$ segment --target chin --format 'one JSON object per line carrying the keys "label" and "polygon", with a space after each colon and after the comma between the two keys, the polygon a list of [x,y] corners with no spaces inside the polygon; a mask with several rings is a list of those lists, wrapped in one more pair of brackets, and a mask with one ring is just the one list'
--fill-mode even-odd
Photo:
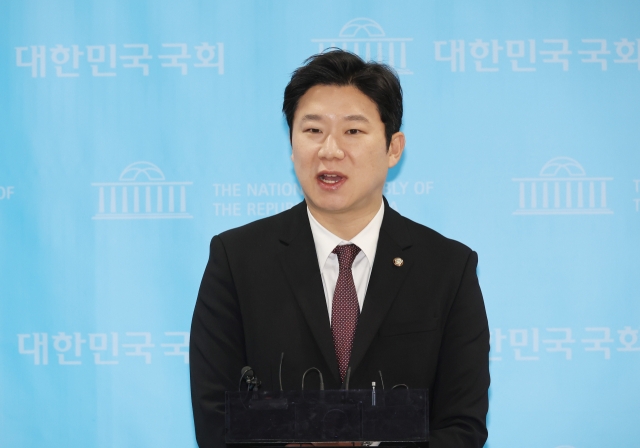
{"label": "chin", "polygon": [[345,210],[349,208],[351,204],[346,201],[336,198],[318,198],[314,201],[312,197],[312,202],[315,207],[320,210],[328,212],[339,212]]}

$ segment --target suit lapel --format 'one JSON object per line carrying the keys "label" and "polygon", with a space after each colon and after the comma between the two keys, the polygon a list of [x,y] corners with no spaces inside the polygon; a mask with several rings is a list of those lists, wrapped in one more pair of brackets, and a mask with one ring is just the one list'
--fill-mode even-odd
{"label": "suit lapel", "polygon": [[306,204],[303,202],[292,209],[293,220],[290,226],[286,226],[283,230],[280,240],[285,247],[280,254],[280,260],[286,276],[309,327],[334,378],[340,383],[338,366],[336,358],[320,270],[318,264],[313,237],[307,215]]}
{"label": "suit lapel", "polygon": [[[374,338],[388,311],[413,264],[411,253],[407,250],[412,244],[408,231],[402,217],[395,211],[389,207],[385,198],[385,212],[381,228],[373,267],[357,329],[352,350],[350,364],[353,372],[361,361]],[[394,258],[400,258],[404,261],[401,267],[395,266],[393,262]]]}

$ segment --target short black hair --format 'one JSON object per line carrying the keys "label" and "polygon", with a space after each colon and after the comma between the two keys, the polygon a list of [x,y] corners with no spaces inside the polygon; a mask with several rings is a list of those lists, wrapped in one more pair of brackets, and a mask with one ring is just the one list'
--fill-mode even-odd
{"label": "short black hair", "polygon": [[402,123],[403,107],[402,90],[398,76],[392,68],[385,64],[372,61],[366,62],[356,54],[344,50],[331,48],[326,51],[309,57],[304,64],[293,72],[290,81],[284,91],[283,111],[289,127],[291,140],[294,115],[301,97],[311,88],[318,85],[352,86],[358,89],[377,105],[381,120],[384,124],[387,148],[390,144],[392,135],[399,131]]}

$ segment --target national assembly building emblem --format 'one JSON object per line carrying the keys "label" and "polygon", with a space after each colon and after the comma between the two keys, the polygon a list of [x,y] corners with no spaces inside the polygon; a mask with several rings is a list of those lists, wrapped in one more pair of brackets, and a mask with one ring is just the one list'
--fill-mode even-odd
{"label": "national assembly building emblem", "polygon": [[367,61],[374,60],[378,62],[385,62],[396,70],[398,74],[414,74],[407,67],[407,43],[414,40],[411,38],[399,38],[387,37],[385,32],[377,22],[368,18],[356,18],[346,23],[340,31],[337,37],[311,39],[312,42],[317,44],[319,53],[330,47],[335,47],[355,53]]}
{"label": "national assembly building emblem", "polygon": [[610,177],[588,177],[583,167],[574,159],[567,157],[557,157],[548,161],[542,168],[538,177],[524,178],[513,178],[512,180],[518,184],[518,192],[519,204],[518,209],[512,214],[519,215],[575,215],[598,214],[610,214],[614,212],[607,206],[607,184],[614,179]]}
{"label": "national assembly building emblem", "polygon": [[93,219],[98,220],[139,219],[187,219],[194,217],[187,212],[187,186],[191,186],[193,182],[184,182],[166,181],[164,173],[155,164],[144,161],[140,161],[131,164],[124,169],[117,182],[100,182],[91,184],[97,191],[98,210]]}

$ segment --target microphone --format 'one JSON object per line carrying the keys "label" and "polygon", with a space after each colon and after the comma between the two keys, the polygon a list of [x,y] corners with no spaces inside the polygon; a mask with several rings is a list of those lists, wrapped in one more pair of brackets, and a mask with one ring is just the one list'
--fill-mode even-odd
{"label": "microphone", "polygon": [[284,355],[284,352],[282,352],[279,366],[279,381],[280,389],[281,393],[283,391],[282,380],[282,367]]}
{"label": "microphone", "polygon": [[255,375],[254,371],[251,366],[246,366],[241,369],[241,375],[238,390],[239,392],[244,378],[248,386],[248,391],[253,391],[254,389],[258,389],[261,384],[259,380]]}
{"label": "microphone", "polygon": [[381,370],[378,371],[382,387],[383,391],[385,389],[384,384],[384,383]]}
{"label": "microphone", "polygon": [[349,389],[349,384],[351,372],[351,366],[348,366],[347,372],[346,373],[344,382],[343,387],[344,385],[344,390],[348,391]]}
{"label": "microphone", "polygon": [[321,372],[318,368],[314,367],[311,367],[304,372],[302,378],[302,385],[301,389],[304,390],[304,383],[306,375],[311,371],[315,371],[318,373],[320,381],[320,390],[324,392],[324,385],[323,376]]}

